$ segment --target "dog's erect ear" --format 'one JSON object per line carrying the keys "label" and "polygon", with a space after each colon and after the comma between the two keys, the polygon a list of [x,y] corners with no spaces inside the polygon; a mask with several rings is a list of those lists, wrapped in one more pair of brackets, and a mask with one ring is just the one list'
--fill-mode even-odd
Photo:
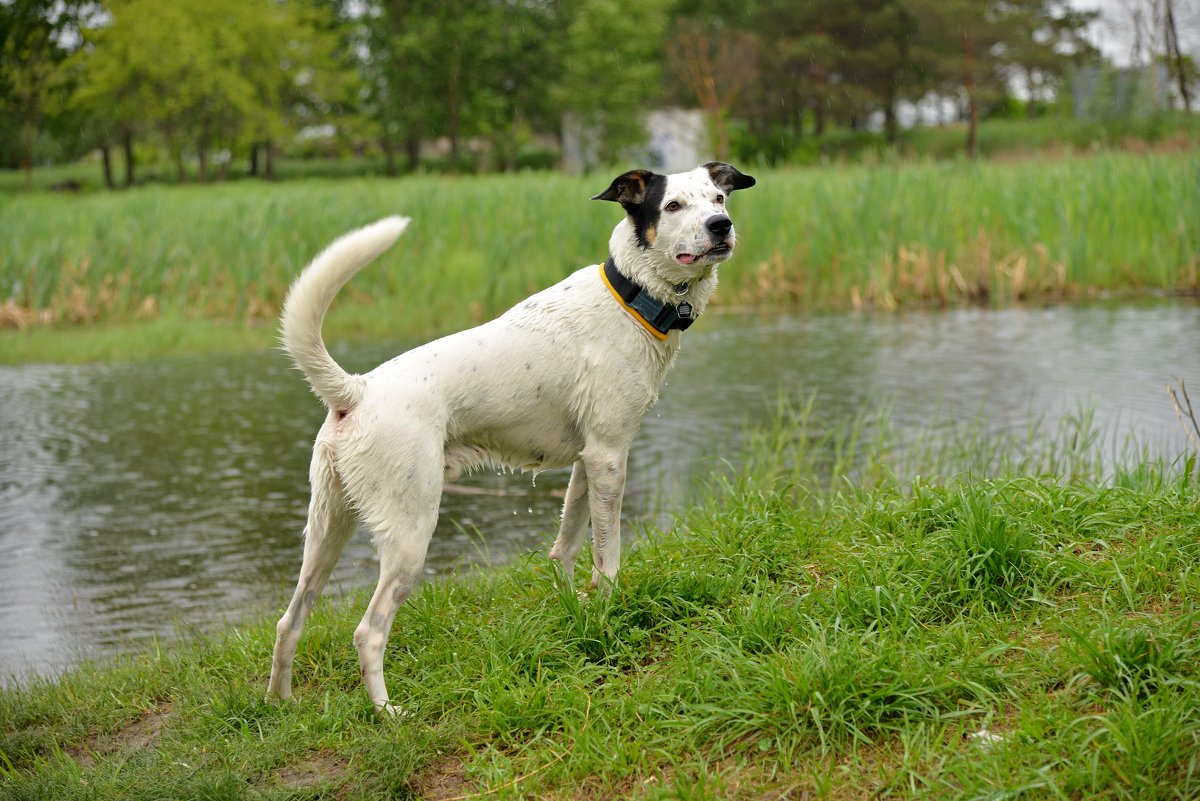
{"label": "dog's erect ear", "polygon": [[592,200],[603,200],[617,202],[627,209],[638,206],[645,201],[651,181],[658,177],[654,172],[639,169],[627,172],[617,177],[605,191],[593,197]]}
{"label": "dog's erect ear", "polygon": [[746,175],[727,163],[719,162],[710,162],[701,166],[707,169],[714,183],[727,193],[752,187],[757,183],[753,176]]}

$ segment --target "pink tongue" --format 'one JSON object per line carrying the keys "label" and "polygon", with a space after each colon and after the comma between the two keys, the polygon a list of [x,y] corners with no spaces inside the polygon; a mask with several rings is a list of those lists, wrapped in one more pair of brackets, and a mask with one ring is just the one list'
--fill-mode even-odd
{"label": "pink tongue", "polygon": [[678,261],[683,264],[687,265],[692,263],[696,260],[696,256],[689,254],[684,253],[677,256]]}

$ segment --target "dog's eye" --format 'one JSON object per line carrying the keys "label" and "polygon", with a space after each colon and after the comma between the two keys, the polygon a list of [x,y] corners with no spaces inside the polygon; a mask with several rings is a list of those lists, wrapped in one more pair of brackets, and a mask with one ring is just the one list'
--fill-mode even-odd
{"label": "dog's eye", "polygon": [[669,212],[675,212],[679,211],[682,207],[681,203],[673,200],[666,204],[665,209]]}
{"label": "dog's eye", "polygon": [[715,199],[716,205],[724,205],[725,201],[725,197],[722,195],[718,195]]}

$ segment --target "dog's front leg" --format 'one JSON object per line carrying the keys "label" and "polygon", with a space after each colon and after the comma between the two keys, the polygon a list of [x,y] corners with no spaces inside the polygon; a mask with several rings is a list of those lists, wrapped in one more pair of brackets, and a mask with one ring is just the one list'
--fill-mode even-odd
{"label": "dog's front leg", "polygon": [[620,564],[620,516],[626,473],[627,446],[622,448],[598,447],[589,444],[582,454],[588,481],[588,493],[593,535],[593,562],[594,566],[591,587],[601,587],[606,592],[611,592]]}
{"label": "dog's front leg", "polygon": [[574,463],[566,494],[559,533],[550,553],[550,558],[558,562],[565,579],[569,585],[573,577],[577,555],[583,543],[589,518],[588,498],[588,480],[586,470],[582,459]]}

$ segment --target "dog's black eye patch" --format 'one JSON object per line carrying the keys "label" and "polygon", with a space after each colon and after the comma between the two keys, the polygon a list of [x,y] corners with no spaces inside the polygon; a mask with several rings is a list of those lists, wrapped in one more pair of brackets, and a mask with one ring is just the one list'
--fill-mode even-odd
{"label": "dog's black eye patch", "polygon": [[645,170],[634,170],[623,174],[614,180],[608,189],[592,198],[620,202],[634,226],[638,243],[644,250],[653,245],[657,234],[657,225],[660,218],[668,177]]}
{"label": "dog's black eye patch", "polygon": [[641,204],[633,208],[626,206],[626,211],[635,228],[635,233],[638,243],[643,249],[647,249],[653,245],[657,235],[657,226],[660,220],[667,183],[667,176],[654,175],[647,185],[645,198]]}

